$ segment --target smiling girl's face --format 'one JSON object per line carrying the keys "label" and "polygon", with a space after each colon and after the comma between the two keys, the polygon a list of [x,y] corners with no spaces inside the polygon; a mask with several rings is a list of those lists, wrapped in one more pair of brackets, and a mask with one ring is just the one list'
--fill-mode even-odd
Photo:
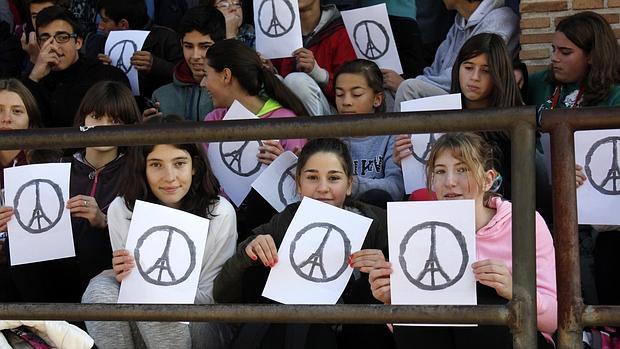
{"label": "smiling girl's face", "polygon": [[317,152],[309,157],[302,169],[298,181],[298,190],[301,195],[325,202],[337,207],[342,208],[347,195],[351,195],[352,178],[347,175],[343,166],[343,161],[335,153],[327,152]]}
{"label": "smiling girl's face", "polygon": [[179,208],[182,200],[188,192],[192,183],[192,178],[195,172],[193,168],[191,155],[185,150],[178,148],[173,145],[164,144],[166,145],[156,145],[146,158],[146,176],[148,184],[155,197],[165,205],[174,208]]}

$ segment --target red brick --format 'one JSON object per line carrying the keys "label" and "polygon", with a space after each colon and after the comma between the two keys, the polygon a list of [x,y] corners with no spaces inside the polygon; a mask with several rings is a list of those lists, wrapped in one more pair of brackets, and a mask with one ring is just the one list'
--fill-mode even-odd
{"label": "red brick", "polygon": [[520,24],[520,28],[523,29],[547,28],[548,28],[550,24],[550,18],[548,17],[536,17],[534,18],[521,19]]}
{"label": "red brick", "polygon": [[521,60],[529,60],[544,59],[549,57],[550,53],[548,49],[534,49],[530,50],[524,50],[520,52],[520,56]]}
{"label": "red brick", "polygon": [[616,29],[614,29],[614,31],[616,38],[620,39],[620,28]]}
{"label": "red brick", "polygon": [[[620,22],[620,15],[615,13],[608,13],[604,14],[599,14],[604,18],[605,18],[607,22],[611,24],[615,24]],[[556,17],[554,21],[554,25],[557,26],[560,21],[569,16],[562,16],[560,17]]]}
{"label": "red brick", "polygon": [[568,9],[568,5],[567,1],[537,1],[533,2],[521,2],[520,7],[520,13],[535,12],[540,12],[559,11]]}
{"label": "red brick", "polygon": [[546,43],[550,43],[554,34],[555,33],[543,33],[541,34],[525,34],[521,35],[520,42],[522,44]]}
{"label": "red brick", "polygon": [[581,10],[582,9],[599,9],[604,7],[604,1],[602,0],[574,0],[573,5],[573,9]]}
{"label": "red brick", "polygon": [[620,7],[620,0],[608,0],[608,6],[609,8],[614,7]]}

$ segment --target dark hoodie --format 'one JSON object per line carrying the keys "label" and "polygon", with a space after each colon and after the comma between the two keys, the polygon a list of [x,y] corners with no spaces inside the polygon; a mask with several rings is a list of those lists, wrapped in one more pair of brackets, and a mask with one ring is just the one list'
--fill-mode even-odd
{"label": "dark hoodie", "polygon": [[182,115],[187,121],[201,121],[213,108],[212,100],[207,92],[200,87],[199,83],[195,82],[191,70],[184,59],[175,65],[174,69],[173,82],[163,86],[154,91],[153,95],[153,99],[160,102],[160,110],[164,115],[171,114]]}

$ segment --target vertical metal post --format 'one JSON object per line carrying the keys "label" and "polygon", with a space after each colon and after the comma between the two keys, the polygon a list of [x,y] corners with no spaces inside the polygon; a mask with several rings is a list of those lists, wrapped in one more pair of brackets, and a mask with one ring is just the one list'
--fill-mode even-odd
{"label": "vertical metal post", "polygon": [[513,298],[511,302],[512,315],[513,349],[531,349],[537,347],[536,306],[535,221],[535,168],[534,164],[535,150],[534,125],[520,121],[512,130],[511,135],[511,152],[512,156],[511,171],[513,205],[512,209],[513,283]]}
{"label": "vertical metal post", "polygon": [[553,204],[555,236],[557,285],[558,297],[558,349],[582,349],[582,321],[583,303],[581,297],[579,255],[579,245],[577,227],[575,168],[574,139],[573,129],[566,123],[554,124],[551,133],[552,174],[554,179],[553,192]]}

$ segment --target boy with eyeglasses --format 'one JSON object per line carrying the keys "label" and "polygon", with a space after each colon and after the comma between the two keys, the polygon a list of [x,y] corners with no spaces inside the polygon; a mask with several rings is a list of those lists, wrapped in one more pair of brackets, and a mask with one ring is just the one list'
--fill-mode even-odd
{"label": "boy with eyeglasses", "polygon": [[253,26],[250,24],[243,22],[243,3],[239,0],[210,0],[206,5],[213,6],[217,9],[224,15],[226,26],[226,39],[236,39],[242,42],[247,46],[251,48],[255,48],[255,34]]}
{"label": "boy with eyeglasses", "polygon": [[[200,87],[200,83],[205,75],[204,67],[207,50],[216,42],[225,39],[225,19],[221,12],[210,6],[200,6],[189,9],[181,20],[177,31],[183,50],[184,59],[175,65],[174,69],[173,82],[157,89],[153,94],[153,99],[163,115],[173,114],[180,115],[190,121],[202,121],[206,114],[213,109],[212,100],[208,93]],[[159,111],[155,108],[149,108],[142,114],[146,118],[154,115]]]}
{"label": "boy with eyeglasses", "polygon": [[74,117],[82,98],[88,89],[97,82],[104,80],[118,81],[130,86],[127,77],[117,68],[105,65],[96,60],[80,57],[78,51],[82,46],[83,40],[80,30],[79,22],[71,12],[59,6],[51,6],[39,12],[36,19],[36,31],[40,52],[28,77],[22,80],[34,95],[44,117],[43,121],[46,127],[72,127]]}

